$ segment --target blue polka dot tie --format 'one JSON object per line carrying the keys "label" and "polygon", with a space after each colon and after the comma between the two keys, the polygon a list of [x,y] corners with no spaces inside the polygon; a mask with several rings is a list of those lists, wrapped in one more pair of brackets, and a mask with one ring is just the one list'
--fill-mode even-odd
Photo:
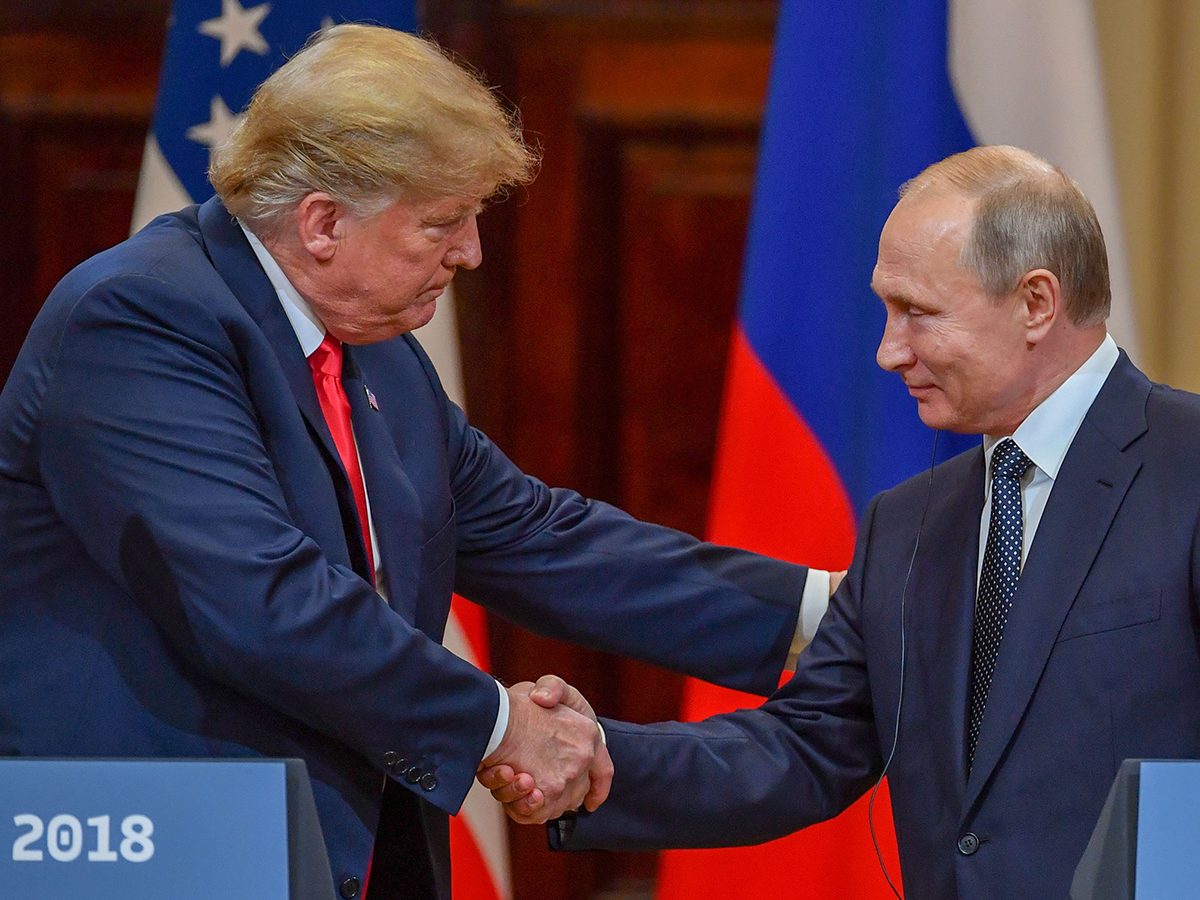
{"label": "blue polka dot tie", "polygon": [[1032,462],[1011,438],[1006,438],[997,445],[991,460],[992,476],[990,519],[975,609],[968,734],[968,770],[973,763],[978,737],[998,653],[1020,573],[1023,544],[1023,516],[1020,481]]}

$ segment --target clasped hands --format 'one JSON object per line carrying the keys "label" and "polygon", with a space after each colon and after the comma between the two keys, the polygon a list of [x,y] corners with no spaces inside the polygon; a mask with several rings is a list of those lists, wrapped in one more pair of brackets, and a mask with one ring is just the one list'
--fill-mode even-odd
{"label": "clasped hands", "polygon": [[510,818],[522,824],[539,824],[582,806],[591,812],[600,806],[608,796],[614,769],[591,706],[578,691],[556,676],[546,675],[535,683],[523,682],[507,688],[510,702],[508,729],[496,750],[480,763],[477,778],[505,808]]}

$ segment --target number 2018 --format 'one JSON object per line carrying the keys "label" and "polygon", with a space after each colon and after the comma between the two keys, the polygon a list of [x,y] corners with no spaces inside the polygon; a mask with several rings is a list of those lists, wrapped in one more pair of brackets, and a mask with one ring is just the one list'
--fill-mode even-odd
{"label": "number 2018", "polygon": [[[67,814],[56,815],[45,824],[39,816],[29,814],[17,814],[13,820],[16,827],[29,829],[13,840],[12,860],[22,862],[42,862],[46,853],[54,860],[61,862],[72,862],[84,852],[84,829],[77,817]],[[155,854],[152,838],[154,827],[152,820],[145,815],[135,814],[123,818],[120,825],[121,837],[117,850],[112,849],[110,829],[112,819],[107,815],[88,818],[85,824],[94,831],[95,842],[92,849],[87,850],[86,859],[91,862],[114,862],[122,859],[129,862],[140,863],[148,860]],[[34,845],[42,839],[44,834],[46,838],[45,853]]]}

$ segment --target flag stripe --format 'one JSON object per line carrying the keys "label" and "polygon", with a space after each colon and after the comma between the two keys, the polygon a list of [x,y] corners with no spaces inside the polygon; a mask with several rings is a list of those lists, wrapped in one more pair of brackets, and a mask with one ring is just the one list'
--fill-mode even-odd
{"label": "flag stripe", "polygon": [[1079,184],[1095,208],[1106,239],[1113,296],[1109,331],[1136,362],[1139,348],[1131,284],[1103,86],[1095,23],[1090,0],[1060,0],[1054,3],[1026,0],[986,3],[951,0],[951,70],[955,91],[978,144],[1006,143],[1024,147],[1059,165]]}

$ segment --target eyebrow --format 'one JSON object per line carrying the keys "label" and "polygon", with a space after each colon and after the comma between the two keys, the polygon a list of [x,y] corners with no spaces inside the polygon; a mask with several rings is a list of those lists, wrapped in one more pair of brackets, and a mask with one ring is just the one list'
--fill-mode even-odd
{"label": "eyebrow", "polygon": [[475,204],[467,204],[453,210],[449,213],[443,216],[438,216],[425,220],[423,224],[429,225],[446,224],[456,222],[473,214],[477,215],[483,212],[483,203],[477,203]]}

